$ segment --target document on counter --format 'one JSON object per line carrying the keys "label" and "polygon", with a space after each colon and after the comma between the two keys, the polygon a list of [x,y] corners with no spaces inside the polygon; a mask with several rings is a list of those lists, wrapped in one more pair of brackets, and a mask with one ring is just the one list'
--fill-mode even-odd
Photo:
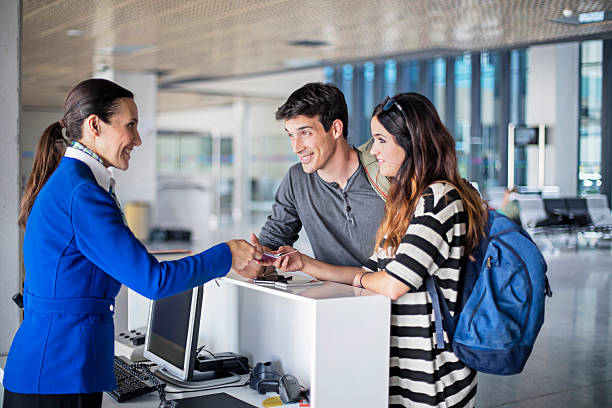
{"label": "document on counter", "polygon": [[304,276],[305,277],[299,276],[294,276],[293,279],[285,281],[278,281],[274,283],[274,286],[280,288],[284,289],[296,287],[315,286],[324,284],[322,283],[324,282],[310,277]]}

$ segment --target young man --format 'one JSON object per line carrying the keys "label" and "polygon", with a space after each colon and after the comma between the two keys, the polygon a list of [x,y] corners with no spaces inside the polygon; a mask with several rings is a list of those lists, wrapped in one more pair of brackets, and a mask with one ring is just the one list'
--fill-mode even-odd
{"label": "young man", "polygon": [[[342,92],[334,85],[319,83],[309,83],[292,93],[288,100],[276,111],[276,120],[285,120],[285,128],[294,152],[301,162],[292,166],[285,175],[276,193],[272,211],[260,233],[259,239],[265,250],[273,250],[283,245],[294,245],[302,226],[307,234],[316,259],[336,265],[361,266],[366,262],[374,249],[376,232],[384,212],[384,200],[389,181],[383,176],[378,174],[378,165],[375,158],[369,154],[369,143],[355,150],[347,141],[348,109]],[[247,268],[238,272],[244,276],[253,277],[261,275],[265,268],[252,261]]]}

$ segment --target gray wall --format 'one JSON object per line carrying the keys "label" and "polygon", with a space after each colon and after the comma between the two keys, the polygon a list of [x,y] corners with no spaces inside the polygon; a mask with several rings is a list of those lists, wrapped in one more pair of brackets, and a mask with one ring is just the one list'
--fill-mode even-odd
{"label": "gray wall", "polygon": [[0,71],[2,78],[0,85],[0,137],[2,146],[0,153],[0,222],[0,299],[0,355],[7,353],[12,339],[19,323],[19,312],[10,297],[18,290],[20,257],[19,229],[16,223],[18,214],[18,205],[20,196],[19,179],[19,141],[20,65],[19,60],[21,15],[20,0],[2,0],[0,4]]}

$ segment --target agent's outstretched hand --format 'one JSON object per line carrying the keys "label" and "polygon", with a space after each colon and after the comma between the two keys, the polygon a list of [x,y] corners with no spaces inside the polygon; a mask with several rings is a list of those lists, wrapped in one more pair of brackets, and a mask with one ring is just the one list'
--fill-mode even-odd
{"label": "agent's outstretched hand", "polygon": [[[246,278],[253,279],[263,274],[265,269],[265,266],[258,264],[256,260],[262,258],[261,257],[252,259],[243,266],[241,267],[236,267],[233,263],[232,267],[237,273]],[[253,232],[250,237],[252,245],[260,255],[263,255],[264,249],[257,237]]]}
{"label": "agent's outstretched hand", "polygon": [[258,249],[256,246],[250,244],[245,240],[239,239],[241,240],[231,240],[227,242],[232,255],[232,269],[239,271],[245,269],[251,261],[261,259],[263,251],[260,244]]}

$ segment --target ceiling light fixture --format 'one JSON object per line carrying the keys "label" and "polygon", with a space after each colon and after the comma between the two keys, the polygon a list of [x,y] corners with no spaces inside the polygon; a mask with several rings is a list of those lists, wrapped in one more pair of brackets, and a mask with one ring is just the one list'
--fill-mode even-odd
{"label": "ceiling light fixture", "polygon": [[293,46],[306,47],[313,48],[325,46],[329,45],[329,43],[325,41],[317,40],[313,40],[303,39],[301,40],[296,40],[287,42],[288,45]]}
{"label": "ceiling light fixture", "polygon": [[85,31],[84,30],[74,29],[69,29],[66,31],[66,35],[68,36],[75,37],[81,37],[85,35]]}
{"label": "ceiling light fixture", "polygon": [[580,25],[598,23],[608,21],[612,21],[612,11],[600,11],[583,13],[575,14],[572,10],[568,9],[564,9],[562,13],[563,17],[552,19],[549,21],[565,24],[576,25]]}
{"label": "ceiling light fixture", "polygon": [[115,45],[113,46],[96,48],[96,53],[99,55],[109,55],[122,56],[127,55],[146,49],[153,47],[152,45]]}
{"label": "ceiling light fixture", "polygon": [[295,58],[291,59],[288,59],[281,62],[282,66],[293,69],[311,67],[321,65],[324,61],[320,59],[310,58]]}

